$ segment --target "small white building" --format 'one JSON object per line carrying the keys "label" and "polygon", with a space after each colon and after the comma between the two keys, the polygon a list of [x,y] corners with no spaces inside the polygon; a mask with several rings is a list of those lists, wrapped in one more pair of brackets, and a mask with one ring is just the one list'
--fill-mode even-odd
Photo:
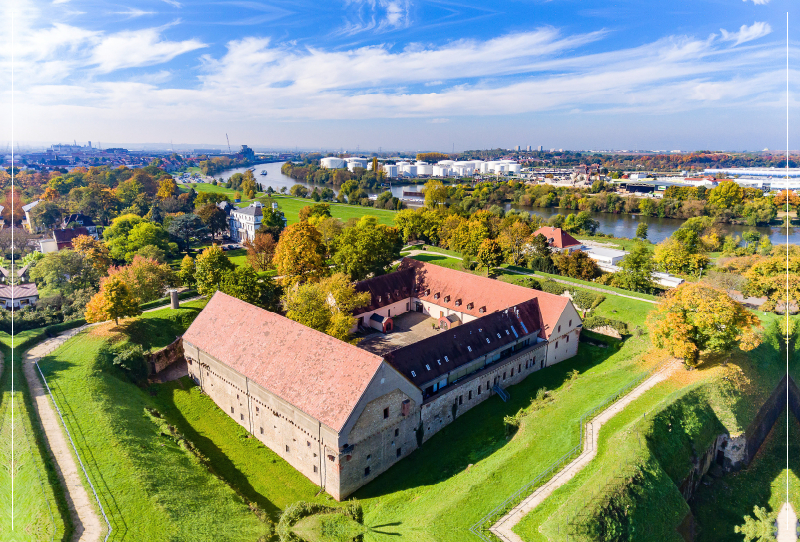
{"label": "small white building", "polygon": [[255,232],[260,229],[263,215],[263,207],[260,202],[256,201],[243,208],[233,208],[229,217],[229,227],[231,239],[238,242],[242,242],[246,240],[253,240],[255,236]]}
{"label": "small white building", "polygon": [[620,250],[588,246],[584,246],[580,249],[588,254],[587,255],[597,263],[601,268],[615,266],[624,259],[628,252]]}
{"label": "small white building", "polygon": [[23,206],[22,209],[25,214],[25,218],[29,231],[34,232],[38,230],[38,228],[34,228],[31,217],[30,213],[32,209],[36,207],[40,202],[40,200],[36,200]]}

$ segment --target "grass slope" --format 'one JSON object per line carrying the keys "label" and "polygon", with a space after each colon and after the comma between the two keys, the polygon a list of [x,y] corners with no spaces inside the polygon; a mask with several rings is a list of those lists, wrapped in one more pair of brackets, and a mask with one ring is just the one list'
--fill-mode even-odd
{"label": "grass slope", "polygon": [[123,332],[111,329],[111,324],[95,327],[75,337],[41,362],[41,366],[66,417],[67,423],[113,527],[111,540],[139,540],[226,541],[255,540],[268,531],[268,526],[261,522],[242,498],[198,461],[196,457],[177,444],[175,439],[160,432],[158,426],[145,415],[144,408],[161,408],[157,390],[145,390],[121,379],[116,369],[102,366],[96,356],[107,342],[123,343],[130,340],[151,349],[165,346],[181,333],[204,303],[192,302],[177,310],[166,309],[147,313],[127,324]]}
{"label": "grass slope", "polygon": [[[43,337],[36,330],[16,334],[13,357],[11,347],[11,336],[0,332],[0,346],[4,359],[4,369],[1,382],[0,409],[0,462],[4,468],[0,469],[0,541],[23,541],[68,540],[73,531],[62,487],[46,448],[43,434],[34,413],[29,393],[22,372],[21,353]],[[14,367],[13,418],[13,441],[12,436],[12,411],[11,372],[12,362]],[[12,497],[14,504],[14,530],[11,529]]]}

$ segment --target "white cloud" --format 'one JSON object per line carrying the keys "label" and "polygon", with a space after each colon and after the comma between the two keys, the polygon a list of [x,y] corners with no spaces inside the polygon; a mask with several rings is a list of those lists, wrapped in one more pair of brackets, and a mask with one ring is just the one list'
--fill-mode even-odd
{"label": "white cloud", "polygon": [[436,124],[440,124],[449,122],[450,118],[433,118],[428,121],[429,123]]}
{"label": "white cloud", "polygon": [[95,64],[100,72],[106,73],[125,68],[149,66],[170,61],[177,56],[191,51],[206,47],[204,43],[195,39],[180,41],[170,41],[161,39],[160,29],[150,28],[136,31],[124,31],[104,36],[96,45],[91,56],[90,64]]}
{"label": "white cloud", "polygon": [[183,5],[179,2],[175,0],[161,0],[164,2],[176,8],[181,8],[182,6]]}
{"label": "white cloud", "polygon": [[738,32],[729,32],[723,29],[720,29],[723,41],[731,41],[736,42],[732,45],[734,46],[763,37],[769,34],[772,30],[770,25],[765,22],[754,22],[754,24],[750,26],[744,25],[741,26]]}
{"label": "white cloud", "polygon": [[770,1],[768,0],[743,0],[744,2],[751,1],[756,5],[765,5]]}

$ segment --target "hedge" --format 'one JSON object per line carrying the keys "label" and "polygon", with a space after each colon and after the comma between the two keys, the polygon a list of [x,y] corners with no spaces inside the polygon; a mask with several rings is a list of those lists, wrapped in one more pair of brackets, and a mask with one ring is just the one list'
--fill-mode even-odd
{"label": "hedge", "polygon": [[56,336],[62,332],[68,330],[76,328],[84,325],[87,323],[85,319],[81,318],[82,319],[78,319],[49,326],[43,329],[47,337],[51,338]]}
{"label": "hedge", "polygon": [[568,288],[564,285],[553,280],[548,279],[541,282],[540,287],[541,291],[552,294],[559,295],[563,294]]}
{"label": "hedge", "polygon": [[590,310],[595,308],[606,299],[604,295],[586,290],[578,290],[573,296],[573,302],[575,306],[582,310]]}
{"label": "hedge", "polygon": [[622,321],[610,319],[596,315],[590,315],[583,321],[583,328],[589,330],[605,326],[610,326],[622,335],[629,335],[628,324]]}

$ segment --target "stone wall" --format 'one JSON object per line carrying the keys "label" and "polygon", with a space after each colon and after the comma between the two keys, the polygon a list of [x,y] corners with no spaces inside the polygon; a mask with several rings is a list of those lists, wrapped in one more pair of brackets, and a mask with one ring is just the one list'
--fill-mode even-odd
{"label": "stone wall", "polygon": [[787,376],[784,376],[765,403],[759,410],[754,419],[745,431],[746,439],[746,459],[744,466],[750,463],[771,430],[780,414],[787,405],[786,400]]}
{"label": "stone wall", "polygon": [[157,374],[176,361],[184,358],[183,340],[179,336],[173,343],[157,351],[147,355],[148,368],[150,374]]}

